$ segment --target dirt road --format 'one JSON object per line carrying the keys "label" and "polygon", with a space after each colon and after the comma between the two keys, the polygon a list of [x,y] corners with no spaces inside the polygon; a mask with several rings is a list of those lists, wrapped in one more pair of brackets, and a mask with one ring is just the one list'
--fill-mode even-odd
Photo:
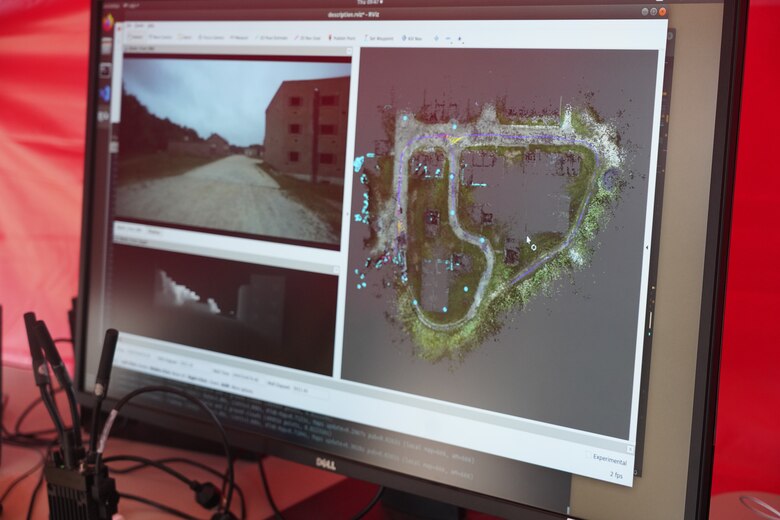
{"label": "dirt road", "polygon": [[176,176],[146,181],[120,188],[117,195],[117,214],[121,216],[179,224],[316,242],[337,243],[339,239],[315,213],[287,196],[272,177],[258,168],[259,161],[242,155],[233,155],[213,162]]}

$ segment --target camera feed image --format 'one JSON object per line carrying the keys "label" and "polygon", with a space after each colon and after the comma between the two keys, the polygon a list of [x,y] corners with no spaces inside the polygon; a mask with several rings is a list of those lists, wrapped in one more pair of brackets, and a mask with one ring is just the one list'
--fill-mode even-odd
{"label": "camera feed image", "polygon": [[236,60],[170,59],[130,57],[123,62],[123,84],[116,198],[116,213],[119,218],[156,222],[196,230],[215,231],[282,242],[334,249],[340,244],[350,63],[342,59],[326,61],[300,58]]}
{"label": "camera feed image", "polygon": [[460,49],[416,50],[375,48],[363,50],[359,81],[349,265],[345,321],[343,376],[347,379],[622,438],[628,435],[638,325],[658,52],[650,51]]}
{"label": "camera feed image", "polygon": [[111,291],[111,321],[124,332],[315,373],[330,375],[332,371],[337,280],[334,276],[219,259],[117,245],[113,269],[117,276]]}

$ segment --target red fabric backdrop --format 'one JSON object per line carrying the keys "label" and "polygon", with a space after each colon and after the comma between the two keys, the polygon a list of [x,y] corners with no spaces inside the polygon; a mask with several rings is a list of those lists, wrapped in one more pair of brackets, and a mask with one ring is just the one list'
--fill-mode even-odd
{"label": "red fabric backdrop", "polygon": [[[32,309],[49,324],[54,336],[71,336],[66,320],[70,299],[76,295],[77,286],[86,102],[89,8],[88,0],[25,1],[5,0],[0,5],[0,299],[4,312],[4,362],[23,363],[27,356],[22,314]],[[63,349],[66,356],[72,357],[68,349]]]}
{"label": "red fabric backdrop", "polygon": [[[32,309],[49,322],[55,336],[69,336],[65,312],[77,288],[84,130],[85,126],[89,1],[83,0],[4,0],[0,5],[0,303],[4,308],[4,362],[27,363],[22,313]],[[780,253],[780,229],[777,225],[780,179],[774,152],[780,111],[778,99],[780,80],[780,3],[772,0],[755,0],[751,3],[729,274],[718,423],[714,493],[748,489],[780,493],[780,353],[776,330],[780,278],[776,266]]]}
{"label": "red fabric backdrop", "polygon": [[757,490],[780,494],[780,342],[778,338],[780,283],[777,264],[780,259],[780,230],[776,224],[780,215],[780,174],[776,160],[778,125],[780,118],[780,57],[780,2],[773,0],[752,0],[749,12],[744,82],[743,89],[728,275],[716,442],[713,493],[743,490]]}

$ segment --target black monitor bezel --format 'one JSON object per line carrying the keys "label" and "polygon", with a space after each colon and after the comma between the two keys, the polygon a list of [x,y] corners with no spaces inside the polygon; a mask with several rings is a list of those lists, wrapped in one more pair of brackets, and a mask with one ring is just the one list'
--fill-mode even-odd
{"label": "black monitor bezel", "polygon": [[[724,9],[712,168],[701,306],[685,511],[685,519],[706,519],[709,511],[718,381],[733,191],[734,186],[744,50],[747,25],[748,0],[724,0]],[[75,384],[78,401],[89,414],[93,411],[94,397],[84,390],[85,339],[89,288],[91,237],[95,171],[97,92],[102,0],[91,0],[87,107],[79,285],[75,338]],[[565,517],[559,514],[384,469],[379,467],[328,454],[328,458],[335,460],[339,474],[384,485],[392,488],[460,506],[506,517],[522,517],[531,520],[545,520]],[[239,449],[272,455],[314,467],[320,451],[265,436],[229,429],[230,442]],[[201,430],[191,426],[201,421],[190,417],[176,416],[144,406],[131,404],[123,408],[123,415],[169,432]],[[112,399],[106,399],[104,410],[116,402]]]}
{"label": "black monitor bezel", "polygon": [[[736,167],[737,145],[749,1],[725,2],[721,48],[719,81],[712,165],[702,296],[690,449],[688,486],[686,492],[685,518],[707,518],[709,514],[715,434],[718,384],[722,339],[730,233]],[[716,213],[720,218],[712,218]]]}

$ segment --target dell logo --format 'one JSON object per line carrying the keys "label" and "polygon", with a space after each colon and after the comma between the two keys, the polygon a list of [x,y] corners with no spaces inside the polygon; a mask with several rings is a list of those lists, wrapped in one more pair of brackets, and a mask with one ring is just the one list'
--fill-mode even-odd
{"label": "dell logo", "polygon": [[336,471],[336,465],[334,460],[328,459],[321,457],[316,457],[315,466],[320,468],[325,469],[332,471]]}

